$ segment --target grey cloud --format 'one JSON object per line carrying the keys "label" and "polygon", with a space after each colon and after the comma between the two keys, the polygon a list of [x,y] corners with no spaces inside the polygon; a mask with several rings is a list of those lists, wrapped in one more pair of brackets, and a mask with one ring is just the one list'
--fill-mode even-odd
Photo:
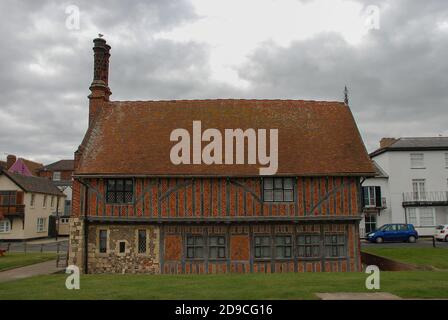
{"label": "grey cloud", "polygon": [[[445,110],[447,105],[448,31],[437,30],[437,21],[448,21],[448,11],[444,0],[438,1],[376,1],[360,0],[364,5],[377,4],[381,9],[381,29],[370,33],[361,46],[348,45],[338,34],[321,34],[309,40],[296,42],[286,49],[269,42],[261,45],[250,55],[250,62],[237,70],[240,76],[250,83],[249,89],[240,89],[212,80],[209,64],[209,47],[202,43],[173,41],[156,39],[155,34],[198,19],[191,4],[186,0],[172,1],[97,1],[77,0],[64,3],[57,1],[20,1],[2,0],[0,4],[0,35],[2,42],[0,53],[0,160],[8,152],[46,162],[72,157],[86,130],[89,86],[92,79],[93,58],[91,39],[99,32],[105,34],[112,46],[110,84],[114,100],[177,99],[186,98],[286,98],[342,100],[342,89],[345,84],[349,85],[352,110],[369,149],[373,149],[381,136],[448,134],[446,127],[448,114]],[[65,7],[69,4],[78,5],[81,10],[81,31],[70,31],[65,28]]]}

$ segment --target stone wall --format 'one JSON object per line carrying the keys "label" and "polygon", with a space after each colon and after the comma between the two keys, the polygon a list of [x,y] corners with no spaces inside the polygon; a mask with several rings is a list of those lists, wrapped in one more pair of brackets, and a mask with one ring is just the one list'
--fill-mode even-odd
{"label": "stone wall", "polygon": [[69,219],[69,250],[68,265],[74,265],[78,266],[81,272],[83,272],[83,260],[84,238],[84,221],[80,218],[73,217]]}
{"label": "stone wall", "polygon": [[[88,273],[140,273],[155,274],[160,273],[159,262],[159,241],[160,237],[159,232],[159,227],[152,225],[129,225],[107,224],[93,224],[89,223],[88,242]],[[146,230],[146,253],[138,253],[138,230]],[[101,253],[99,249],[99,236],[100,230],[107,230],[107,253]],[[124,242],[125,246],[125,251],[120,253],[120,242]]]}

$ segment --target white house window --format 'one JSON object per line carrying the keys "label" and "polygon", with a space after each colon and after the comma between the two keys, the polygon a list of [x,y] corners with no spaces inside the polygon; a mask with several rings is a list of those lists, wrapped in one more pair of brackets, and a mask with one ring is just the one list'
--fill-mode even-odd
{"label": "white house window", "polygon": [[53,209],[54,206],[54,196],[51,196],[50,204]]}
{"label": "white house window", "polygon": [[42,232],[46,231],[46,218],[38,218],[37,221],[37,232]]}
{"label": "white house window", "polygon": [[416,208],[408,208],[407,210],[408,218],[408,222],[409,224],[413,224],[415,226],[419,225],[418,224],[417,216],[417,212]]}
{"label": "white house window", "polygon": [[60,181],[61,179],[61,172],[57,171],[56,171],[54,172],[53,173],[53,181]]}
{"label": "white house window", "polygon": [[369,208],[376,207],[380,207],[381,205],[381,191],[380,187],[376,186],[364,186],[366,187],[362,187],[363,198],[364,202],[364,207]]}
{"label": "white house window", "polygon": [[412,224],[417,227],[430,227],[435,226],[435,212],[434,208],[426,208],[420,207],[422,208],[409,208],[407,209],[407,213],[408,223]]}
{"label": "white house window", "polygon": [[422,153],[411,153],[410,156],[411,164],[411,168],[414,169],[419,169],[424,168],[424,154]]}
{"label": "white house window", "polygon": [[31,194],[30,203],[30,207],[34,207],[35,203],[35,194]]}
{"label": "white house window", "polygon": [[43,200],[43,208],[46,208],[47,204],[47,197],[48,196],[44,195]]}
{"label": "white house window", "polygon": [[435,215],[434,208],[419,208],[420,224],[420,226],[425,227],[431,226],[435,226]]}
{"label": "white house window", "polygon": [[11,225],[9,220],[7,219],[5,219],[0,221],[0,233],[5,233],[10,232],[11,228]]}
{"label": "white house window", "polygon": [[445,153],[445,168],[448,168],[448,153]]}
{"label": "white house window", "polygon": [[426,199],[425,184],[425,179],[413,179],[412,182],[413,196],[413,200],[424,200]]}

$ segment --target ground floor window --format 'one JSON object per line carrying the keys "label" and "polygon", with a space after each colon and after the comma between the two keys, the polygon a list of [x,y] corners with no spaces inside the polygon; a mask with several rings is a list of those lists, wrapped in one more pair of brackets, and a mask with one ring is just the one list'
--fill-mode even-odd
{"label": "ground floor window", "polygon": [[46,221],[47,219],[42,217],[37,219],[37,232],[42,232],[46,231]]}
{"label": "ground floor window", "polygon": [[186,250],[187,252],[187,259],[203,259],[204,257],[204,240],[202,235],[188,235],[187,238]]}
{"label": "ground floor window", "polygon": [[11,228],[11,224],[9,220],[7,219],[5,219],[0,221],[0,233],[5,233],[10,232]]}
{"label": "ground floor window", "polygon": [[276,258],[291,258],[292,256],[292,237],[290,236],[276,236],[275,238],[275,242]]}
{"label": "ground floor window", "polygon": [[377,224],[377,216],[374,214],[367,214],[365,217],[365,230],[366,234],[367,234],[376,230]]}
{"label": "ground floor window", "polygon": [[106,253],[107,251],[107,243],[108,239],[107,234],[108,233],[107,230],[99,230],[99,252],[102,253]]}
{"label": "ground floor window", "polygon": [[298,257],[307,258],[320,257],[320,235],[318,234],[301,234],[297,236],[297,247]]}
{"label": "ground floor window", "polygon": [[255,253],[255,258],[261,259],[266,258],[271,258],[271,253],[270,236],[255,236],[254,239],[255,247],[254,245]]}
{"label": "ground floor window", "polygon": [[210,236],[209,239],[209,259],[224,259],[226,256],[225,252],[226,246],[225,236]]}
{"label": "ground floor window", "polygon": [[346,243],[346,239],[345,234],[334,234],[329,233],[325,234],[325,248],[326,256],[329,257],[341,257],[346,256],[345,251]]}
{"label": "ground floor window", "polygon": [[147,234],[146,230],[142,229],[143,230],[138,230],[138,253],[146,253],[147,249]]}
{"label": "ground floor window", "polygon": [[408,208],[406,209],[407,213],[407,223],[412,224],[416,227],[432,227],[436,225],[435,213],[435,209],[430,207],[429,208],[421,207],[419,208]]}

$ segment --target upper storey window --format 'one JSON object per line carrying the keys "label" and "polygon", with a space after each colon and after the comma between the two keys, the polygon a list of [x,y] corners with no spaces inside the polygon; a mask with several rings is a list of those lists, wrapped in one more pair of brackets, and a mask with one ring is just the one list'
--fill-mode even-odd
{"label": "upper storey window", "polygon": [[107,179],[106,195],[106,199],[107,203],[121,204],[132,203],[133,199],[133,179]]}
{"label": "upper storey window", "polygon": [[412,153],[410,154],[411,168],[414,169],[420,169],[425,168],[424,163],[424,154],[422,153]]}
{"label": "upper storey window", "polygon": [[53,181],[60,181],[61,179],[61,173],[60,171],[56,171],[54,172],[53,173],[53,178],[52,176]]}
{"label": "upper storey window", "polygon": [[263,198],[265,202],[292,202],[294,198],[293,178],[263,178]]}

